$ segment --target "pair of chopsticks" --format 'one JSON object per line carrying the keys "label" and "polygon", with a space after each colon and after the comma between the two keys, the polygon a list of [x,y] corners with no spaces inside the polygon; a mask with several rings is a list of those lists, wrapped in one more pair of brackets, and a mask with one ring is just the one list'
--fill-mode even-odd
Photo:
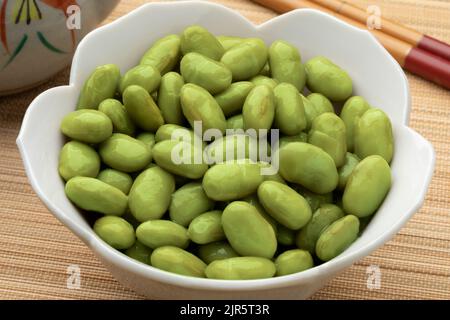
{"label": "pair of chopsticks", "polygon": [[[383,18],[379,16],[381,29],[377,29],[369,30],[390,53],[404,69],[442,86],[450,90],[450,45],[411,29]],[[319,10],[334,16],[339,19],[359,28],[367,29],[367,22],[371,15],[363,10],[344,1],[340,0],[251,0],[279,13],[283,13],[300,8],[307,8]]]}

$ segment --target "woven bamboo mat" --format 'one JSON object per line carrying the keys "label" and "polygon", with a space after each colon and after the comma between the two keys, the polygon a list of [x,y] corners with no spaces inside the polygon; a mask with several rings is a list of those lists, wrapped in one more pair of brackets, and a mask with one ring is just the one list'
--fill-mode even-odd
{"label": "woven bamboo mat", "polygon": [[[0,99],[0,299],[137,299],[142,298],[116,281],[82,242],[52,216],[35,195],[27,181],[15,142],[26,107],[37,94],[50,87],[67,84],[69,71],[65,70],[49,82],[28,92]],[[394,239],[368,257],[358,262],[316,294],[314,299],[450,299],[450,91],[446,91],[414,76],[408,74],[413,101],[410,125],[434,144],[437,155],[436,171],[424,205]],[[446,0],[352,0],[357,4],[364,7],[374,3],[380,6],[384,16],[401,22],[450,43],[450,2]],[[217,1],[237,10],[254,22],[260,23],[273,17],[276,13],[244,0],[222,0]],[[81,273],[81,289],[67,289],[67,267],[73,264],[79,265]],[[106,22],[112,21],[147,1],[141,0],[123,0]],[[367,288],[367,267],[377,265],[381,271],[381,288],[371,290]]]}

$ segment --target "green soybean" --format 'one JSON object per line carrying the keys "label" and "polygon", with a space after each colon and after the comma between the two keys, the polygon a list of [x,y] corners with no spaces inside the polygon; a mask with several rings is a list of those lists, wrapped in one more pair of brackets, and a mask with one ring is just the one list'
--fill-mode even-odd
{"label": "green soybean", "polygon": [[151,48],[145,53],[141,59],[140,64],[153,66],[155,68],[163,75],[170,71],[172,71],[178,62],[181,54],[180,49],[180,36],[172,34],[165,37],[155,42]]}
{"label": "green soybean", "polygon": [[225,116],[229,116],[241,112],[245,101],[250,91],[254,88],[254,83],[247,81],[240,81],[234,83],[227,89],[221,93],[215,96],[215,99],[221,108]]}
{"label": "green soybean", "polygon": [[243,113],[244,126],[246,130],[251,129],[259,130],[260,129],[265,129],[267,130],[271,128],[275,115],[275,98],[273,92],[271,88],[265,85],[260,85],[254,87],[250,92],[247,97],[244,104],[242,115]]}
{"label": "green soybean", "polygon": [[313,214],[311,219],[305,227],[301,229],[296,238],[296,243],[299,248],[309,251],[312,255],[315,251],[316,243],[324,229],[328,227],[332,223],[340,218],[344,217],[344,213],[338,206],[331,204],[322,204]]}
{"label": "green soybean", "polygon": [[141,223],[136,230],[136,235],[137,239],[145,245],[153,249],[155,249],[164,246],[173,246],[185,249],[189,245],[189,240],[186,228],[178,224],[168,220],[151,220]]}
{"label": "green soybean", "polygon": [[226,129],[235,130],[244,130],[244,123],[242,114],[237,114],[239,115],[236,115],[227,119],[227,122]]}
{"label": "green soybean", "polygon": [[185,83],[183,77],[179,74],[175,72],[168,72],[162,77],[157,99],[159,108],[164,119],[165,123],[172,124],[182,125],[185,120],[182,112],[180,98],[181,89]]}
{"label": "green soybean", "polygon": [[233,135],[228,135],[216,140],[207,146],[205,153],[207,157],[209,164],[224,163],[222,162],[228,161],[246,159],[252,159],[256,161],[258,156],[258,140],[248,135],[242,134],[231,134]]}
{"label": "green soybean", "polygon": [[304,96],[301,93],[300,95],[302,99],[305,113],[306,121],[306,131],[309,131],[312,125],[313,120],[319,115],[319,114],[315,107],[313,103]]}
{"label": "green soybean", "polygon": [[255,38],[250,38],[235,46],[234,46],[224,53],[220,61],[225,64],[232,73],[233,77],[233,81],[238,81],[247,80],[259,74],[265,65],[268,58],[268,50],[265,44],[261,39]]}
{"label": "green soybean", "polygon": [[305,69],[307,77],[307,85],[310,91],[322,94],[332,101],[343,101],[347,99],[351,96],[353,89],[352,80],[346,71],[345,71],[328,59],[322,56],[318,56],[308,61],[305,66]]}
{"label": "green soybean", "polygon": [[150,148],[142,142],[136,139],[126,135],[118,133],[117,132],[99,146],[99,151],[102,161],[110,167],[117,170],[125,172],[135,172],[143,169],[152,161],[152,156]]}
{"label": "green soybean", "polygon": [[313,212],[314,212],[318,209],[320,205],[325,204],[329,204],[333,203],[333,193],[331,192],[323,194],[317,194],[306,189],[306,188],[296,185],[298,186],[293,186],[295,190],[303,196],[310,206],[312,211]]}
{"label": "green soybean", "polygon": [[266,62],[266,63],[262,69],[259,74],[265,76],[269,77],[271,76],[271,72],[269,62]]}
{"label": "green soybean", "polygon": [[151,151],[153,147],[156,142],[155,139],[155,134],[150,132],[142,132],[135,138],[138,140],[142,142],[150,148]]}
{"label": "green soybean", "polygon": [[226,51],[235,46],[245,41],[245,38],[233,36],[217,36],[217,39],[220,43],[224,49]]}
{"label": "green soybean", "polygon": [[339,168],[338,172],[339,176],[339,180],[338,187],[340,190],[344,190],[345,187],[349,177],[359,162],[360,161],[359,157],[354,154],[347,152],[346,155],[344,164]]}
{"label": "green soybean", "polygon": [[115,64],[107,64],[96,68],[91,74],[85,82],[81,91],[77,105],[77,109],[97,109],[99,105],[103,100],[114,97],[116,91],[120,80],[120,70]]}
{"label": "green soybean", "polygon": [[216,61],[220,60],[225,51],[223,47],[214,35],[212,35],[209,31],[202,27],[197,25],[194,25],[187,28],[182,32],[181,39],[181,50],[184,56],[191,52],[196,52]]}
{"label": "green soybean", "polygon": [[190,224],[192,220],[201,214],[210,210],[214,207],[214,201],[208,198],[200,182],[191,182],[181,187],[173,193],[169,209],[170,219],[179,224],[186,227]]}
{"label": "green soybean", "polygon": [[354,142],[355,154],[359,156],[362,159],[371,155],[379,155],[385,159],[388,163],[392,160],[394,149],[392,126],[388,116],[380,109],[376,108],[373,108],[366,111],[361,117],[355,126],[354,133]]}
{"label": "green soybean", "polygon": [[313,104],[316,111],[317,111],[318,115],[329,112],[334,113],[334,108],[332,104],[328,98],[323,95],[319,93],[312,93],[306,97]]}
{"label": "green soybean", "polygon": [[279,140],[279,146],[280,148],[288,143],[295,142],[304,142],[306,143],[308,139],[308,134],[304,132],[300,132],[299,134],[291,136],[282,136]]}
{"label": "green soybean", "polygon": [[205,272],[206,264],[196,256],[184,250],[177,247],[169,246],[165,246],[154,250],[151,256],[151,265],[156,268],[166,271],[182,275],[194,277],[205,277]]}
{"label": "green soybean", "polygon": [[268,259],[272,258],[277,248],[277,242],[275,233],[272,227],[260,214],[255,207],[246,202],[240,201],[236,201],[229,204],[224,210],[222,216],[222,226],[227,239],[235,251],[239,254],[245,256],[263,257]]}
{"label": "green soybean", "polygon": [[279,40],[272,43],[269,50],[269,60],[272,77],[280,82],[284,82],[292,84],[300,92],[302,92],[305,85],[306,79],[305,69],[301,62],[301,57],[298,49],[288,42],[281,40]]}
{"label": "green soybean", "polygon": [[225,240],[225,235],[222,226],[221,220],[222,212],[218,210],[214,210],[216,211],[205,212],[193,219],[189,225],[188,232],[188,237],[195,243],[200,244],[204,244],[211,243],[216,241]]}
{"label": "green soybean", "polygon": [[260,167],[257,163],[234,161],[230,161],[221,164],[217,164],[209,169],[205,174],[202,184],[207,196],[212,199],[218,201],[223,201],[236,200],[245,197],[254,193],[262,182],[263,178],[260,173]]}
{"label": "green soybean", "polygon": [[152,249],[146,246],[138,240],[136,240],[134,244],[125,251],[125,254],[131,258],[146,264],[150,264],[150,257],[152,253]]}
{"label": "green soybean", "polygon": [[105,214],[106,215],[112,215],[119,216],[124,214],[127,208],[127,197],[123,192],[118,189],[95,178],[87,177],[74,177],[67,181],[65,188],[65,192],[67,196],[75,205],[84,210],[88,211],[92,211]]}
{"label": "green soybean", "polygon": [[175,189],[175,182],[173,176],[159,167],[155,166],[142,171],[135,180],[129,193],[129,200],[128,202],[129,208],[132,214],[138,221],[143,222],[156,219],[160,219],[170,206],[171,196]]}
{"label": "green soybean", "polygon": [[354,96],[347,100],[342,109],[340,116],[344,122],[346,126],[346,130],[347,148],[349,152],[353,152],[354,148],[354,133],[355,127],[359,121],[360,117],[369,109],[370,109],[370,105],[365,101],[365,99],[359,96]]}
{"label": "green soybean", "polygon": [[161,76],[158,70],[154,67],[150,65],[139,65],[126,72],[124,76],[121,79],[119,85],[119,92],[122,94],[128,86],[133,85],[137,85],[143,88],[150,93],[151,93],[158,89],[161,82]]}
{"label": "green soybean", "polygon": [[275,261],[276,271],[276,276],[282,276],[291,274],[303,271],[314,267],[313,259],[311,255],[308,251],[299,249],[293,249],[284,252],[277,257]]}
{"label": "green soybean", "polygon": [[261,75],[258,75],[250,79],[250,82],[255,86],[261,85],[265,85],[269,86],[272,90],[279,84],[279,81],[269,77]]}
{"label": "green soybean", "polygon": [[214,261],[208,265],[205,271],[207,278],[229,280],[245,280],[269,278],[273,277],[276,271],[276,267],[272,261],[268,259],[259,257],[235,257],[231,258]]}
{"label": "green soybean", "polygon": [[220,242],[215,242],[203,245],[200,246],[198,250],[198,255],[205,263],[209,264],[214,261],[219,260],[235,257],[239,256],[230,245],[225,241],[218,241]]}
{"label": "green soybean", "polygon": [[373,155],[365,158],[354,168],[347,182],[342,199],[344,208],[345,211],[358,217],[366,217],[371,215],[378,209],[389,190],[391,186],[391,174],[389,166],[385,159],[378,155]]}
{"label": "green soybean", "polygon": [[282,83],[274,88],[275,106],[276,104],[274,122],[275,126],[278,127],[283,134],[291,136],[300,134],[304,130],[306,129],[307,122],[302,98],[294,85],[287,83]]}
{"label": "green soybean", "polygon": [[120,217],[110,216],[105,216],[95,221],[93,228],[95,233],[103,240],[111,246],[116,249],[125,249],[130,248],[134,244],[135,240],[135,233],[133,227],[127,221]]}
{"label": "green soybean", "polygon": [[96,177],[100,169],[100,158],[95,150],[87,144],[75,141],[70,141],[64,145],[60,153],[58,170],[60,175],[66,181],[76,176]]}
{"label": "green soybean", "polygon": [[293,230],[286,227],[282,225],[278,225],[276,235],[278,243],[285,246],[291,246],[295,244],[296,231]]}
{"label": "green soybean", "polygon": [[[157,143],[153,148],[153,156],[154,160],[159,166],[172,173],[180,176],[192,179],[198,179],[202,177],[208,169],[208,165],[202,160],[202,150],[194,145],[194,144],[182,141],[166,140]],[[196,159],[200,160],[197,163]]]}
{"label": "green soybean", "polygon": [[207,91],[201,87],[194,84],[187,84],[182,87],[180,96],[183,113],[189,122],[192,128],[194,128],[194,121],[201,121],[202,129],[204,131],[211,129],[218,129],[222,134],[225,132],[226,124],[226,120],[222,110],[212,95]]}
{"label": "green soybean", "polygon": [[127,87],[123,94],[123,99],[125,107],[130,117],[137,126],[143,130],[148,131],[155,132],[160,126],[164,124],[164,120],[159,109],[150,95],[144,88],[136,85],[132,85]]}
{"label": "green soybean", "polygon": [[260,214],[272,227],[276,235],[279,226],[275,219],[270,216],[266,211],[259,201],[259,200],[256,194],[253,194],[253,195],[246,197],[242,199],[241,200],[246,202],[255,207]]}
{"label": "green soybean", "polygon": [[135,131],[135,127],[128,114],[125,108],[119,100],[113,99],[106,99],[100,103],[98,111],[102,112],[108,116],[112,122],[113,126],[113,132],[117,133],[121,133],[129,135],[133,135]]}
{"label": "green soybean", "polygon": [[113,125],[108,116],[101,112],[96,110],[78,110],[67,114],[63,119],[60,128],[63,134],[72,139],[87,143],[92,143],[94,144],[99,143],[107,139],[112,135]]}
{"label": "green soybean", "polygon": [[279,170],[282,177],[289,182],[300,184],[311,191],[316,193],[323,194],[333,191],[336,187],[338,182],[338,174],[333,159],[324,151],[316,146],[300,142],[292,142],[279,149]]}
{"label": "green soybean", "polygon": [[124,194],[128,194],[130,190],[133,183],[133,180],[129,174],[113,169],[108,168],[103,170],[98,174],[97,179],[117,188],[117,189],[121,190]]}
{"label": "green soybean", "polygon": [[295,230],[302,228],[308,222],[311,217],[311,210],[306,200],[294,190],[287,185],[273,181],[264,181],[258,188],[258,198],[265,209],[276,221],[288,228]]}
{"label": "green soybean", "polygon": [[323,231],[318,240],[316,246],[316,256],[323,261],[328,261],[334,258],[340,254],[354,242],[358,236],[359,228],[359,219],[353,215],[348,215],[335,221]]}
{"label": "green soybean", "polygon": [[341,167],[345,162],[345,157],[347,149],[346,144],[346,130],[344,122],[338,116],[333,113],[323,113],[314,119],[308,138],[308,142],[313,145],[319,147],[328,153],[333,159],[336,167]]}
{"label": "green soybean", "polygon": [[213,95],[222,92],[230,86],[232,81],[232,76],[231,72],[224,64],[197,53],[193,52],[185,55],[181,61],[180,67],[181,73],[186,82],[195,84],[204,88]]}
{"label": "green soybean", "polygon": [[194,143],[195,134],[193,130],[184,127],[179,125],[173,124],[164,124],[156,131],[155,138],[155,142],[160,142],[166,140],[185,141],[190,143]]}

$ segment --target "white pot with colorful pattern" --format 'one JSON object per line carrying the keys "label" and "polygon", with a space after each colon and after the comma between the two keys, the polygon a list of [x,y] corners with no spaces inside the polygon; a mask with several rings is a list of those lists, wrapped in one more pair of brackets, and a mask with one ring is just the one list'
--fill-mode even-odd
{"label": "white pot with colorful pattern", "polygon": [[4,95],[19,92],[32,87],[46,80],[70,64],[74,52],[78,43],[86,34],[97,26],[115,7],[120,0],[0,0],[0,95]]}

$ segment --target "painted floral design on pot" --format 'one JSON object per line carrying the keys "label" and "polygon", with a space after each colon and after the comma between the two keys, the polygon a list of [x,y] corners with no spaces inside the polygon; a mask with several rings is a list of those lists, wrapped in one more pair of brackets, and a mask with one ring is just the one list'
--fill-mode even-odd
{"label": "painted floral design on pot", "polygon": [[94,1],[86,0],[0,0],[0,95],[22,91],[38,84],[47,79],[65,67],[69,64],[78,43],[85,35],[99,24],[113,9],[120,0],[98,0]]}

